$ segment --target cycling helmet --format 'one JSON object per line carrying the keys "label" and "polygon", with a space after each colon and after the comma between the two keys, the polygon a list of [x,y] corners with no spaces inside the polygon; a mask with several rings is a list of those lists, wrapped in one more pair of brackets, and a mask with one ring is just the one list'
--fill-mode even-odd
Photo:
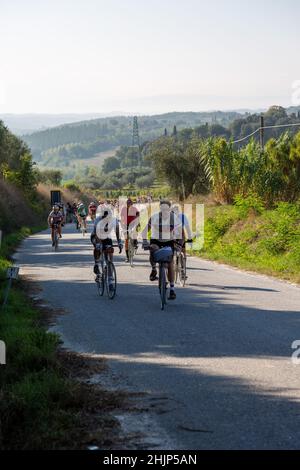
{"label": "cycling helmet", "polygon": [[162,199],[161,201],[160,199],[160,206],[166,205],[170,208],[171,208],[171,204],[172,205],[170,201],[166,199]]}

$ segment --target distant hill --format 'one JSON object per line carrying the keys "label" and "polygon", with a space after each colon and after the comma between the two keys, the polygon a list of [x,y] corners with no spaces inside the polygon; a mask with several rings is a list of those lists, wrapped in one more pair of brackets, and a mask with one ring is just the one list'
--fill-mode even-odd
{"label": "distant hill", "polygon": [[[130,145],[132,140],[132,116],[116,116],[82,121],[66,124],[32,133],[32,134],[22,136],[26,143],[30,146],[35,160],[46,166],[65,167],[75,160],[89,159],[102,152],[108,151],[121,145]],[[202,126],[206,123],[217,124],[228,127],[233,120],[244,117],[241,113],[215,111],[217,112],[177,112],[151,116],[142,116],[138,117],[141,143],[152,140],[162,135],[165,131],[169,133],[173,132],[174,125],[179,130],[190,127]]]}
{"label": "distant hill", "polygon": [[77,114],[40,114],[0,114],[0,118],[10,130],[18,135],[22,135],[49,128],[65,124],[110,116],[110,114],[97,113]]}

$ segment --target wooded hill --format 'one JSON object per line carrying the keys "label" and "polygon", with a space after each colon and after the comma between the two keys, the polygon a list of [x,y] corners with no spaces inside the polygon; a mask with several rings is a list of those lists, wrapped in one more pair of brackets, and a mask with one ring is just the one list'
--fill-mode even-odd
{"label": "wooded hill", "polygon": [[[115,150],[121,146],[130,146],[132,142],[132,117],[119,116],[92,120],[63,125],[23,136],[24,140],[30,148],[35,161],[47,167],[69,168],[78,162],[88,166],[93,166],[93,162],[87,161],[103,152]],[[260,126],[260,113],[252,114],[248,113],[242,114],[236,112],[190,113],[173,113],[150,116],[139,116],[140,143],[150,142],[164,135],[171,135],[180,131],[188,137],[193,134],[199,138],[218,137],[223,137],[227,139],[240,139],[250,134]],[[285,109],[279,106],[274,106],[264,113],[266,126],[300,123],[300,108],[293,108]],[[273,137],[278,138],[283,129],[272,129],[265,132],[266,141]],[[290,128],[291,134],[300,129]]]}
{"label": "wooded hill", "polygon": [[[119,116],[111,118],[104,118],[63,125],[23,136],[24,141],[30,146],[35,161],[42,163],[47,166],[64,166],[74,159],[88,159],[99,153],[115,148],[121,145],[131,145],[132,139],[132,117]],[[178,130],[190,127],[196,127],[201,125],[219,123],[226,127],[235,119],[243,117],[237,112],[194,113],[171,113],[160,115],[139,117],[140,143],[153,140],[166,132],[171,135],[175,125]]]}

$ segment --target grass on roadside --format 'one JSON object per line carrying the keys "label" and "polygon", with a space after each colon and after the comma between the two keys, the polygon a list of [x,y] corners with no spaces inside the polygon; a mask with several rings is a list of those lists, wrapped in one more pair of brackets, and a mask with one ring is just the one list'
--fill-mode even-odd
{"label": "grass on roadside", "polygon": [[[7,364],[0,366],[0,449],[34,449],[79,448],[91,439],[88,428],[91,418],[89,412],[91,405],[96,413],[93,419],[93,429],[98,432],[99,441],[109,434],[105,429],[106,423],[105,408],[118,405],[118,397],[105,398],[105,392],[101,392],[81,383],[70,376],[71,371],[64,368],[58,353],[59,339],[57,335],[48,332],[41,324],[41,313],[32,303],[18,282],[10,293],[8,306],[0,312],[0,339],[5,342],[7,353]],[[10,235],[5,238],[1,247],[0,260],[0,302],[2,303],[5,284],[5,271],[10,263],[7,258],[19,242],[31,232],[27,229],[22,229],[18,234]],[[113,428],[115,422],[108,425]]]}
{"label": "grass on roadside", "polygon": [[253,196],[246,198],[237,198],[234,206],[210,207],[207,211],[205,225],[205,245],[200,254],[209,259],[227,263],[234,266],[275,276],[294,282],[300,283],[300,203],[279,203],[273,210],[266,210],[260,200]]}

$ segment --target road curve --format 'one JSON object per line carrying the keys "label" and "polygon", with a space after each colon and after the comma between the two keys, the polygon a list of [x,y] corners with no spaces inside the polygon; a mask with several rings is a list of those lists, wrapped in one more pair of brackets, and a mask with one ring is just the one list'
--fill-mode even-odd
{"label": "road curve", "polygon": [[53,252],[49,243],[49,232],[43,232],[30,237],[24,242],[16,255],[16,261],[21,267],[21,273],[37,282],[42,289],[42,295],[51,306],[65,309],[69,314],[58,317],[55,328],[61,335],[66,346],[78,351],[99,355],[108,359],[111,372],[122,386],[138,392],[146,392],[154,404],[152,413],[161,430],[181,449],[296,449],[300,447],[300,366],[292,363],[292,343],[300,338],[300,288],[265,276],[249,274],[225,266],[189,257],[188,284],[185,289],[177,289],[178,299],[161,312],[157,287],[149,282],[149,266],[146,254],[139,252],[134,269],[125,264],[123,255],[117,256],[118,294],[114,301],[98,297],[92,273],[92,252],[88,237],[75,233],[74,226],[67,226],[58,253]]}

